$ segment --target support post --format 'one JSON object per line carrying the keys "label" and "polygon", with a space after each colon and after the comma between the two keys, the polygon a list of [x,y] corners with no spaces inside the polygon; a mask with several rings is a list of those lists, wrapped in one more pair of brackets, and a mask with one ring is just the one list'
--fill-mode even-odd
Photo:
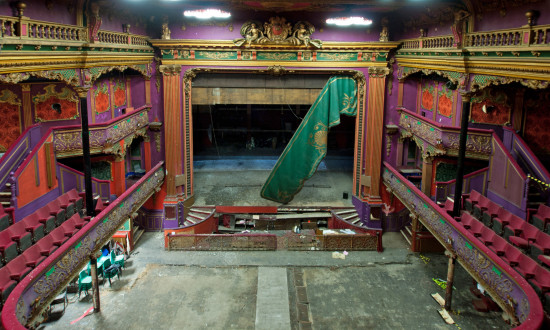
{"label": "support post", "polygon": [[425,154],[421,157],[423,158],[422,167],[422,173],[421,190],[426,196],[431,197],[432,180],[433,170],[433,158],[426,154]]}
{"label": "support post", "polygon": [[98,278],[97,263],[97,259],[93,256],[90,257],[91,271],[92,282],[93,300],[94,313],[100,312],[100,300],[99,289]]}
{"label": "support post", "polygon": [[454,199],[453,216],[456,217],[460,216],[461,203],[461,199],[463,186],[464,166],[464,162],[466,153],[466,148],[468,128],[468,121],[470,113],[470,105],[471,93],[461,93],[462,99],[461,131],[460,131],[458,156],[457,167],[455,190],[454,195]]}
{"label": "support post", "polygon": [[456,257],[452,255],[447,255],[449,256],[448,269],[445,299],[445,307],[444,305],[445,310],[449,311],[451,310],[452,294],[454,278],[454,272],[456,261]]}
{"label": "support post", "polygon": [[87,95],[90,88],[89,86],[81,86],[75,88],[80,99],[82,134],[83,165],[84,171],[85,194],[86,210],[86,215],[92,217],[95,215],[93,203],[93,198],[91,168],[91,161],[89,139],[88,113],[87,108]]}

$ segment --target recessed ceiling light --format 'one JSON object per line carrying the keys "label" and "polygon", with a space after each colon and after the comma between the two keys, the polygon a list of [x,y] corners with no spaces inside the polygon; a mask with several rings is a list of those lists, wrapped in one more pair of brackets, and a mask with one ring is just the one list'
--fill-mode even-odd
{"label": "recessed ceiling light", "polygon": [[326,23],[331,25],[344,26],[349,26],[353,25],[364,26],[370,25],[372,24],[372,20],[367,19],[363,17],[355,16],[352,16],[348,17],[344,17],[330,18],[326,20]]}
{"label": "recessed ceiling light", "polygon": [[219,18],[229,18],[231,15],[231,13],[223,11],[219,9],[199,9],[197,10],[188,10],[184,11],[184,16],[189,17],[195,17],[200,19]]}

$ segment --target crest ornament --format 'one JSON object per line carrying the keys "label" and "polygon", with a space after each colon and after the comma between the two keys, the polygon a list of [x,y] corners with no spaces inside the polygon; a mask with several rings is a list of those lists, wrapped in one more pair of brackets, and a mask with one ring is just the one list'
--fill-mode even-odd
{"label": "crest ornament", "polygon": [[236,46],[242,46],[249,47],[253,44],[288,44],[290,45],[320,48],[322,47],[322,41],[318,39],[312,39],[311,36],[315,30],[314,26],[310,23],[306,21],[299,21],[292,27],[291,23],[287,22],[285,18],[277,17],[273,17],[263,24],[263,28],[260,22],[252,20],[245,22],[241,28],[240,32],[242,37],[233,41]]}

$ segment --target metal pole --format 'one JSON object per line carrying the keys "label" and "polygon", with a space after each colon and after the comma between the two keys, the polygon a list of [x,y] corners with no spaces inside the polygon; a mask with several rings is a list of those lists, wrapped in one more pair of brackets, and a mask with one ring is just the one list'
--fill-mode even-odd
{"label": "metal pole", "polygon": [[444,305],[445,310],[450,311],[451,309],[452,295],[454,276],[454,271],[456,260],[455,256],[449,256],[448,270],[446,288],[445,303],[445,307]]}
{"label": "metal pole", "polygon": [[97,259],[93,256],[90,257],[91,271],[92,283],[93,303],[94,311],[95,313],[100,312],[100,302],[99,287],[98,280]]}
{"label": "metal pole", "polygon": [[456,217],[460,216],[461,204],[463,185],[464,167],[464,163],[466,152],[466,148],[468,128],[468,121],[470,113],[470,105],[471,93],[461,93],[462,99],[461,132],[460,130],[459,146],[457,167],[456,180],[454,195],[454,199],[453,216]]}
{"label": "metal pole", "polygon": [[80,99],[81,113],[82,137],[82,143],[83,161],[84,173],[85,193],[86,215],[93,217],[95,214],[93,204],[93,198],[91,170],[91,163],[89,139],[88,113],[87,108],[87,94],[90,87],[78,87],[77,90]]}

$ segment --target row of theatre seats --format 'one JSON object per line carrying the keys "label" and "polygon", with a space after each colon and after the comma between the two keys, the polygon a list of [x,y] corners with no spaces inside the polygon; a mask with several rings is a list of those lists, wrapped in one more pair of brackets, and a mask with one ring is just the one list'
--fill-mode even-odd
{"label": "row of theatre seats", "polygon": [[[73,189],[49,203],[43,207],[0,232],[0,249],[2,264],[0,271],[0,303],[3,304],[13,289],[31,270],[37,266],[89,222],[90,217],[82,218],[83,208],[83,198]],[[100,199],[96,205],[96,212],[100,212],[107,204]]]}
{"label": "row of theatre seats", "polygon": [[[550,220],[550,208],[544,205],[535,210],[530,211],[530,222],[518,217],[474,190],[469,194],[463,195],[463,209],[460,216],[454,219],[461,224],[484,244],[501,258],[527,280],[535,290],[545,305],[545,310],[550,310],[550,272],[547,267],[550,267],[550,236],[542,230],[548,230],[548,224]],[[449,205],[452,212],[452,201],[442,205],[449,213]]]}

